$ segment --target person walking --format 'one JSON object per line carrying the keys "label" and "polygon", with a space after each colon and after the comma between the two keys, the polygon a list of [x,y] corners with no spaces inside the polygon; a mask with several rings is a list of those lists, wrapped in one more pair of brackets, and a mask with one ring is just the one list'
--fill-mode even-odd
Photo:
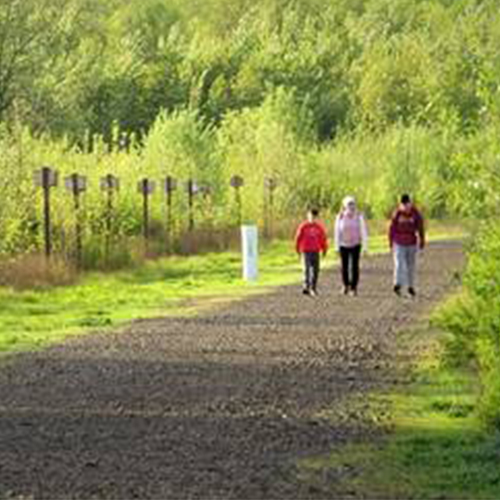
{"label": "person walking", "polygon": [[296,232],[295,241],[296,250],[299,255],[303,255],[304,261],[304,271],[305,275],[303,293],[307,295],[317,296],[317,286],[319,277],[321,253],[326,256],[328,249],[328,241],[326,231],[322,223],[318,221],[319,213],[318,209],[313,208],[308,211],[307,220],[300,224]]}
{"label": "person walking", "polygon": [[357,209],[355,197],[347,196],[343,201],[343,207],[336,219],[334,236],[336,248],[340,255],[341,261],[341,273],[343,284],[342,292],[346,295],[350,292],[355,296],[357,295],[360,272],[360,259],[362,250],[367,252],[368,244],[368,233],[364,215]]}
{"label": "person walking", "polygon": [[407,287],[409,295],[413,297],[416,295],[415,284],[416,260],[418,249],[423,250],[425,246],[425,231],[424,220],[421,213],[412,202],[409,194],[404,194],[401,198],[400,204],[394,213],[391,220],[389,231],[389,244],[394,257],[394,293],[401,295],[402,287]]}

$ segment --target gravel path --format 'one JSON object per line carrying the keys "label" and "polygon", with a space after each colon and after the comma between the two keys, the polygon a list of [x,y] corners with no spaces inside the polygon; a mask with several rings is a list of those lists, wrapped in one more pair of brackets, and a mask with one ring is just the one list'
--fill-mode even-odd
{"label": "gravel path", "polygon": [[453,275],[462,265],[461,245],[452,242],[432,245],[426,252],[419,269],[421,295],[415,300],[394,297],[391,291],[391,263],[388,255],[365,259],[359,298],[339,296],[338,270],[323,273],[321,296],[315,299],[302,296],[296,286],[281,287],[271,294],[254,297],[196,317],[138,321],[119,334],[100,334],[74,339],[39,353],[23,354],[0,366],[0,498],[33,499],[229,498],[247,499],[290,498],[336,498],[336,475],[327,475],[312,486],[301,479],[296,465],[301,458],[324,453],[352,440],[370,438],[363,412],[351,411],[345,401],[398,382],[398,364],[412,355],[410,351],[396,357],[396,333],[420,319],[453,287]]}

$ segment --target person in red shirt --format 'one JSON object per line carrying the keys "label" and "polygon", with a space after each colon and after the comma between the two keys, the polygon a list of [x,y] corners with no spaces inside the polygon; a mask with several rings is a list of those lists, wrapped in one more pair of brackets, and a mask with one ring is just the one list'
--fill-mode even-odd
{"label": "person in red shirt", "polygon": [[318,209],[313,208],[308,211],[308,216],[307,220],[300,224],[297,230],[295,240],[296,250],[298,254],[304,256],[304,268],[305,276],[303,293],[307,295],[317,296],[317,287],[320,270],[320,254],[326,256],[328,249],[328,242],[326,230],[322,223],[318,221],[319,213]]}
{"label": "person in red shirt", "polygon": [[406,194],[401,197],[401,204],[394,213],[391,222],[389,232],[389,244],[394,256],[395,269],[394,274],[394,292],[400,296],[403,285],[408,287],[408,293],[412,296],[416,295],[414,286],[416,265],[416,257],[419,247],[422,251],[425,246],[425,230],[423,217],[419,211],[411,201],[410,196]]}

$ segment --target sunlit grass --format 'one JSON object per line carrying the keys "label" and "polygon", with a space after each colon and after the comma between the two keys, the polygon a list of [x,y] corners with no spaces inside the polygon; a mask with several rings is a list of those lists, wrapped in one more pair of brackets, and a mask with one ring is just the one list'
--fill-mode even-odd
{"label": "sunlit grass", "polygon": [[[313,457],[300,462],[303,480],[312,483],[327,470],[343,470],[341,491],[349,491],[362,498],[477,499],[500,499],[500,434],[485,432],[475,411],[475,404],[479,389],[473,372],[461,371],[440,365],[440,352],[437,348],[425,356],[415,372],[415,382],[411,385],[382,396],[373,396],[374,405],[382,405],[390,408],[391,415],[388,422],[390,433],[384,437],[339,448],[329,456]],[[436,340],[434,331],[427,339],[431,343]]]}
{"label": "sunlit grass", "polygon": [[[78,284],[39,291],[17,291],[7,288],[0,288],[0,353],[38,348],[50,343],[59,341],[70,335],[80,334],[96,328],[100,329],[120,326],[134,319],[193,313],[203,308],[215,306],[222,301],[236,300],[255,293],[266,293],[275,286],[295,283],[301,280],[302,266],[290,241],[276,241],[262,248],[259,265],[260,275],[257,284],[246,284],[241,277],[241,257],[238,252],[215,253],[190,257],[171,257],[148,262],[138,268],[107,274],[97,272],[84,275]],[[377,229],[379,233],[371,238],[370,253],[386,252],[387,244],[383,229]],[[434,238],[446,238],[461,234],[447,226],[439,225],[432,232]],[[332,251],[323,266],[327,267],[335,264],[336,257]]]}

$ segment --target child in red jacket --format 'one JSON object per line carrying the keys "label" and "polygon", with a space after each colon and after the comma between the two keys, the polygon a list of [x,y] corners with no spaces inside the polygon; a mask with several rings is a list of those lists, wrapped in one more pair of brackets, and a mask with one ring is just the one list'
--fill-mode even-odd
{"label": "child in red jacket", "polygon": [[317,296],[317,286],[320,269],[320,253],[326,256],[328,249],[327,233],[323,225],[317,220],[319,215],[319,210],[314,208],[309,210],[307,220],[301,224],[297,230],[295,240],[296,250],[299,255],[304,254],[305,279],[303,293],[307,295]]}

